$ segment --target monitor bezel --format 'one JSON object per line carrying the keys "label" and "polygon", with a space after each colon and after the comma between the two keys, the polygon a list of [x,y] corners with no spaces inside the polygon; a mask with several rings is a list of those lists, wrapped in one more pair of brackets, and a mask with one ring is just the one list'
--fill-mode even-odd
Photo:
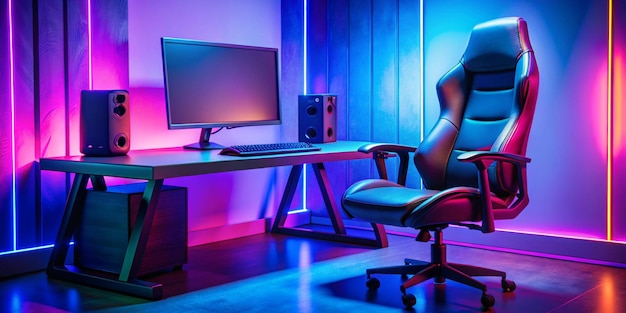
{"label": "monitor bezel", "polygon": [[[163,68],[163,77],[165,93],[166,111],[168,129],[205,129],[209,130],[213,128],[228,128],[252,126],[279,125],[282,123],[282,107],[280,99],[280,66],[279,49],[277,48],[216,42],[170,37],[161,37],[162,64]],[[278,113],[276,119],[266,120],[253,120],[232,122],[219,122],[193,123],[173,123],[171,119],[171,110],[170,106],[171,102],[168,90],[168,84],[166,50],[165,45],[169,43],[180,44],[198,45],[219,47],[239,49],[268,51],[273,52],[275,61],[276,83],[275,81],[277,99],[276,108]]]}

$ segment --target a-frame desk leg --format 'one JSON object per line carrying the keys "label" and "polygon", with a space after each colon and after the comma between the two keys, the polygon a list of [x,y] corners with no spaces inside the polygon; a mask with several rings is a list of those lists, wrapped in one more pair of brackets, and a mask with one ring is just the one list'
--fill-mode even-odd
{"label": "a-frame desk leg", "polygon": [[347,233],[327,176],[325,167],[323,163],[314,163],[312,167],[330,219],[333,227],[334,233],[316,231],[305,228],[290,228],[284,226],[299,181],[303,170],[303,165],[294,165],[291,170],[289,176],[271,231],[273,233],[299,236],[318,239],[323,239],[368,246],[381,247],[388,247],[387,237],[383,225],[372,223],[375,238],[366,238],[346,235]]}
{"label": "a-frame desk leg", "polygon": [[[61,223],[46,271],[48,277],[115,291],[144,298],[155,300],[162,298],[162,285],[136,279],[136,275],[147,240],[152,222],[159,194],[163,180],[149,181],[143,194],[136,221],[133,229],[120,275],[116,277],[85,270],[65,264],[71,240],[77,230],[83,215],[85,199],[87,191],[86,187],[90,177],[84,174],[76,174],[69,193]],[[94,186],[98,189],[105,188],[103,177],[96,177]]]}

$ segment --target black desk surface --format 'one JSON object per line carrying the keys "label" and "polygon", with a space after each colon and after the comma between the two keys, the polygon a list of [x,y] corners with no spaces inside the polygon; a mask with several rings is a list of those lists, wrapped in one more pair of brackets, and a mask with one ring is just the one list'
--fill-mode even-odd
{"label": "black desk surface", "polygon": [[74,173],[152,180],[176,177],[206,174],[258,168],[294,165],[308,163],[320,163],[336,161],[370,158],[370,154],[358,152],[358,148],[369,143],[357,141],[340,141],[315,145],[321,147],[320,151],[245,157],[220,155],[220,150],[191,150],[180,147],[143,150],[131,150],[126,156],[104,157],[72,156],[44,158],[40,160],[41,169]]}

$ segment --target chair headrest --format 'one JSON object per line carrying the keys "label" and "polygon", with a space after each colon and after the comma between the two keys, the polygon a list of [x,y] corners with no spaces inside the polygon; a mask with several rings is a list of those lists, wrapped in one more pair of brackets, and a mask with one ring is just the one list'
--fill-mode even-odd
{"label": "chair headrest", "polygon": [[489,71],[510,70],[515,68],[518,59],[521,54],[528,51],[532,51],[526,21],[518,17],[508,17],[488,21],[477,25],[473,28],[468,45],[463,56],[463,62],[468,70],[479,72]]}

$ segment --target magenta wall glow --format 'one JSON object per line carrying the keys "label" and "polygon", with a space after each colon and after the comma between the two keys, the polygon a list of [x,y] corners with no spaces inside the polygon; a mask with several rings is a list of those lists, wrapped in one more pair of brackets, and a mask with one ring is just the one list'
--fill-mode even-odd
{"label": "magenta wall glow", "polygon": [[[140,0],[129,2],[129,12],[128,23],[130,68],[129,73],[131,102],[133,109],[131,116],[131,131],[133,138],[133,149],[164,147],[177,147],[198,141],[200,130],[168,130],[165,109],[160,38],[169,37],[277,48],[281,48],[281,1],[276,0],[268,1],[242,0],[224,2],[195,0],[182,2]],[[284,186],[283,169],[263,169],[231,173],[209,175],[171,180],[164,183],[185,186],[189,189],[189,231],[193,232],[226,225],[251,221],[266,215],[270,216],[274,212],[266,212],[266,207],[275,208],[280,195],[279,186]],[[212,136],[212,140],[227,145],[246,143],[281,142],[281,126],[260,126],[225,130]],[[220,238],[207,238],[207,240],[215,240]]]}

